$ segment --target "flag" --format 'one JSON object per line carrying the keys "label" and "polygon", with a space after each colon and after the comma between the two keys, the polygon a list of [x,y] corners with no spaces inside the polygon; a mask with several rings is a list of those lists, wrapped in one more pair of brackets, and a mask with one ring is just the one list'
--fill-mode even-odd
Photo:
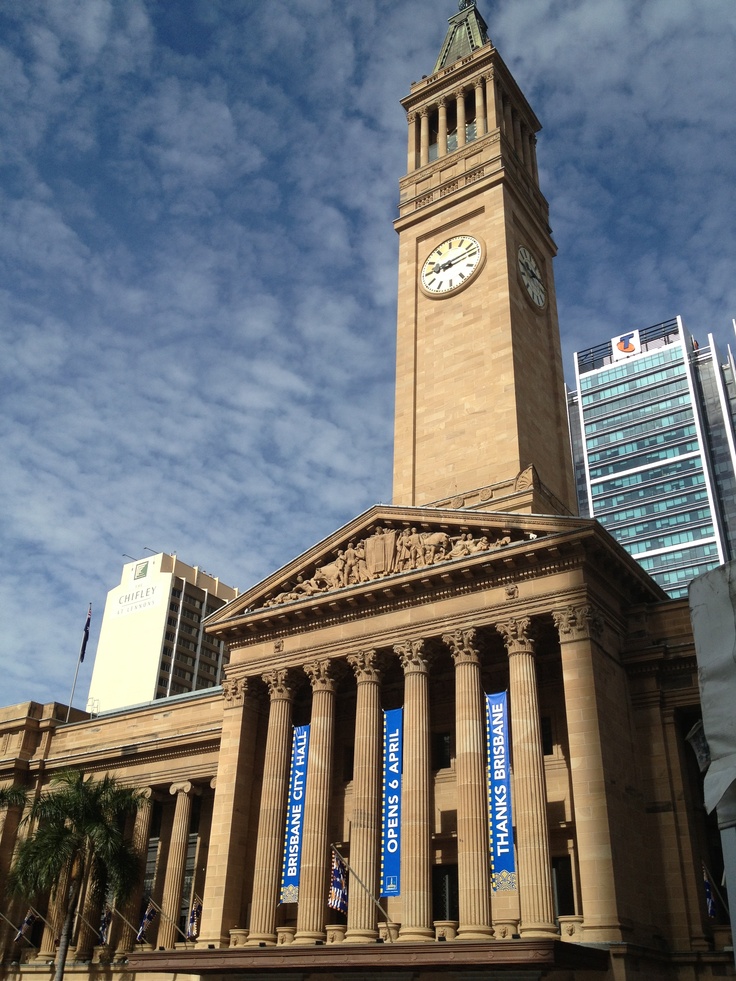
{"label": "flag", "polygon": [[187,940],[196,940],[199,934],[200,922],[202,910],[202,903],[196,893],[190,907],[186,937]]}
{"label": "flag", "polygon": [[150,924],[155,918],[157,914],[157,910],[152,902],[149,902],[143,915],[136,939],[136,943],[145,943],[147,930]]}
{"label": "flag", "polygon": [[332,861],[331,878],[329,896],[327,904],[329,908],[336,910],[347,915],[348,905],[348,872],[344,862],[334,849],[332,851]]}
{"label": "flag", "polygon": [[15,943],[19,942],[22,938],[27,937],[38,917],[35,913],[32,908],[29,908],[24,919],[21,924],[15,937],[13,942]]}
{"label": "flag", "polygon": [[716,915],[716,906],[713,894],[713,891],[708,872],[708,870],[703,862],[702,867],[705,891],[707,913],[710,919],[715,919]]}
{"label": "flag", "polygon": [[86,620],[83,632],[83,637],[81,646],[79,660],[81,664],[84,660],[85,652],[89,636],[91,617],[91,603],[90,603]]}
{"label": "flag", "polygon": [[108,942],[108,937],[109,929],[112,918],[112,911],[109,905],[106,904],[103,909],[101,916],[98,933],[100,945],[106,945]]}

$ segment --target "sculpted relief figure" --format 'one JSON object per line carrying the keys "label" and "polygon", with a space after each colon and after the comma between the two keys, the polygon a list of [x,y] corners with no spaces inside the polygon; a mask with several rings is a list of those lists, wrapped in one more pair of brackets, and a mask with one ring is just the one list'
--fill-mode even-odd
{"label": "sculpted relief figure", "polygon": [[485,534],[476,538],[470,531],[452,537],[443,531],[419,532],[416,527],[405,527],[399,530],[377,526],[370,536],[361,540],[350,540],[346,547],[338,550],[333,561],[315,567],[311,578],[306,578],[304,573],[299,574],[294,585],[266,601],[263,605],[270,606],[297,601],[314,594],[365,583],[395,573],[409,571],[503,547],[511,542],[511,537],[506,535],[491,542]]}

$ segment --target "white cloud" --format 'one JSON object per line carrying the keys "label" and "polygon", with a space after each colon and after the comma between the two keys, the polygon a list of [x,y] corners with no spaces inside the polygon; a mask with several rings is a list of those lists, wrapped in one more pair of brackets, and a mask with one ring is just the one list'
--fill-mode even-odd
{"label": "white cloud", "polygon": [[[378,500],[390,500],[396,266],[395,205],[406,156],[406,122],[398,101],[433,65],[455,2],[303,0],[272,6],[214,3],[186,5],[76,0],[61,5],[29,0],[0,11],[0,297],[2,437],[0,533],[5,561],[1,578],[3,701],[67,699],[88,601],[93,601],[93,633],[76,700],[83,704],[106,590],[117,584],[124,553],[139,555],[145,546],[175,551],[243,589]],[[571,350],[628,326],[643,326],[682,312],[693,332],[721,331],[736,312],[736,290],[730,268],[736,244],[730,188],[734,184],[731,1],[506,0],[481,7],[494,40],[545,126],[538,145],[542,179],[560,252],[555,274],[568,373]]]}

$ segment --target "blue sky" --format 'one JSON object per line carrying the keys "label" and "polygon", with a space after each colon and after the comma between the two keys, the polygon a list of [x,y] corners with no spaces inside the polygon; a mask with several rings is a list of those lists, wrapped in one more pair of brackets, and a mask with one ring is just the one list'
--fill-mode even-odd
{"label": "blue sky", "polygon": [[[127,556],[168,550],[239,588],[247,588],[367,507],[390,500],[397,242],[392,226],[406,151],[406,122],[399,103],[412,81],[431,71],[457,0],[273,0],[268,4],[230,0],[16,0],[0,8],[0,379],[1,704],[68,699],[88,603],[93,603],[92,633],[74,704],[84,706],[105,597]],[[559,254],[555,270],[566,374],[572,380],[572,352],[631,327],[645,327],[679,314],[702,343],[711,331],[725,351],[736,310],[734,191],[736,172],[733,0],[480,0],[490,35],[543,123],[537,153]]]}

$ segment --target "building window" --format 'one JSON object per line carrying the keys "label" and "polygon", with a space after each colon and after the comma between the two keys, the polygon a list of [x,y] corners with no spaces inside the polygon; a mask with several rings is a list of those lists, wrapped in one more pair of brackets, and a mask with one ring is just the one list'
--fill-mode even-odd
{"label": "building window", "polygon": [[432,869],[432,884],[433,920],[448,920],[455,921],[459,920],[458,881],[458,865],[435,865]]}
{"label": "building window", "polygon": [[442,769],[449,768],[452,763],[452,744],[450,732],[431,732],[431,739],[432,770],[435,771]]}
{"label": "building window", "polygon": [[555,917],[573,915],[576,913],[575,907],[571,859],[569,855],[552,858],[553,888],[555,909]]}
{"label": "building window", "polygon": [[552,722],[551,718],[547,716],[543,716],[540,720],[541,737],[544,756],[550,756],[554,755],[554,746]]}

